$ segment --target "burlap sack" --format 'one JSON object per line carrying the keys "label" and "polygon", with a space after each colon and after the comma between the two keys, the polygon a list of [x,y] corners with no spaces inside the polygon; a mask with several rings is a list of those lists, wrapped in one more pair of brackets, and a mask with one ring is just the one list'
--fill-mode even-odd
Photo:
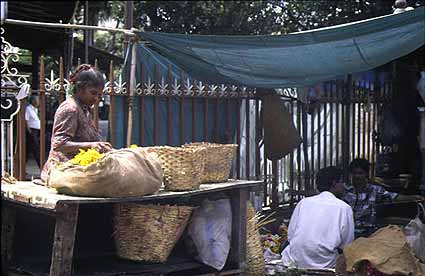
{"label": "burlap sack", "polygon": [[48,174],[46,181],[47,186],[53,187],[60,193],[71,195],[101,197],[121,197],[142,196],[148,194],[152,194],[158,191],[162,183],[163,173],[160,162],[155,153],[149,153],[145,148],[127,148],[109,152],[96,162],[86,166],[75,165],[68,162],[59,165],[51,169]]}
{"label": "burlap sack", "polygon": [[264,139],[265,153],[268,159],[273,160],[277,160],[282,158],[299,146],[301,142],[301,138],[297,129],[295,128],[292,117],[286,108],[283,102],[278,95],[274,94],[265,96],[263,102],[263,111],[262,111],[264,131]]}
{"label": "burlap sack", "polygon": [[414,256],[400,227],[392,225],[380,229],[368,238],[360,238],[355,240],[344,248],[344,253],[346,264],[346,271],[353,272],[360,267],[363,261],[369,261],[373,267],[382,273],[389,275],[425,275],[425,272],[424,268]]}

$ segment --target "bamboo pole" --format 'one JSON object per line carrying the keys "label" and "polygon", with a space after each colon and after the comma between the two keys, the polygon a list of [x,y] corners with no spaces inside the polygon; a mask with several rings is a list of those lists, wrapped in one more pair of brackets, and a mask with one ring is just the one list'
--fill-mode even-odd
{"label": "bamboo pole", "polygon": [[128,118],[127,139],[127,144],[126,142],[127,147],[129,147],[131,143],[132,130],[133,122],[133,103],[135,95],[135,89],[136,83],[135,84],[136,55],[136,41],[137,40],[133,39],[131,40],[132,46],[131,68],[130,71],[130,83],[128,113]]}
{"label": "bamboo pole", "polygon": [[61,28],[72,29],[93,30],[100,30],[112,32],[120,32],[131,36],[135,36],[135,33],[131,30],[114,28],[108,27],[104,27],[85,25],[69,24],[55,23],[37,22],[20,20],[10,19],[6,19],[4,23],[19,25],[36,26],[40,27]]}

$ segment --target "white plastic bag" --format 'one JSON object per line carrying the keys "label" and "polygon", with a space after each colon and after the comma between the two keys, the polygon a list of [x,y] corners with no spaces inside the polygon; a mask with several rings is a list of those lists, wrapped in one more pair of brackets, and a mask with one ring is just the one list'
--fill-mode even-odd
{"label": "white plastic bag", "polygon": [[221,270],[225,265],[230,248],[232,221],[232,214],[230,200],[228,199],[222,199],[214,201],[204,200],[200,208],[196,209],[192,216],[191,220],[188,227],[188,234],[195,246],[198,254],[196,258],[201,262],[218,270]]}
{"label": "white plastic bag", "polygon": [[418,213],[415,219],[411,220],[408,225],[404,228],[404,233],[409,244],[417,258],[418,258],[425,263],[425,225],[420,219],[420,215],[421,209],[425,217],[425,208],[422,203],[418,203]]}

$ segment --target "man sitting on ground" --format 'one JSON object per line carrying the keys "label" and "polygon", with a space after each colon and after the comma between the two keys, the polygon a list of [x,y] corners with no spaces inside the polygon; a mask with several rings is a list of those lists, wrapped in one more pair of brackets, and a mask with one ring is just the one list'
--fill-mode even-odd
{"label": "man sitting on ground", "polygon": [[354,239],[354,228],[353,213],[351,207],[343,201],[339,199],[343,196],[344,190],[344,185],[342,182],[342,171],[334,167],[327,167],[319,171],[316,177],[316,183],[320,194],[312,197],[305,198],[298,203],[293,213],[289,224],[288,233],[288,237],[289,245],[282,251],[282,260],[285,266],[295,266],[299,268],[331,268],[335,267],[336,258],[341,250]]}
{"label": "man sitting on ground", "polygon": [[[417,195],[404,195],[387,191],[384,187],[372,184],[369,179],[370,164],[369,161],[363,158],[356,158],[351,162],[349,167],[351,178],[351,184],[346,187],[344,199],[353,209],[356,227],[359,229],[366,228],[371,228],[369,232],[374,232],[376,227],[375,216],[375,205],[381,203],[390,203],[396,201],[422,201],[424,197]],[[372,233],[366,232],[366,236]]]}

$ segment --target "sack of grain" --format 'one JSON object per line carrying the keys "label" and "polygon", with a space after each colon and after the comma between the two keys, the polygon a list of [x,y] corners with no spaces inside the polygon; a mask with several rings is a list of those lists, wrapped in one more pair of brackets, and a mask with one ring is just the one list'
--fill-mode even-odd
{"label": "sack of grain", "polygon": [[122,197],[141,196],[157,192],[160,188],[163,178],[163,173],[159,159],[155,153],[151,153],[143,148],[125,148],[118,150],[114,150],[107,153],[95,162],[86,166],[75,164],[69,161],[52,167],[48,173],[46,181],[47,186],[54,188],[60,193],[71,195],[101,197]]}

